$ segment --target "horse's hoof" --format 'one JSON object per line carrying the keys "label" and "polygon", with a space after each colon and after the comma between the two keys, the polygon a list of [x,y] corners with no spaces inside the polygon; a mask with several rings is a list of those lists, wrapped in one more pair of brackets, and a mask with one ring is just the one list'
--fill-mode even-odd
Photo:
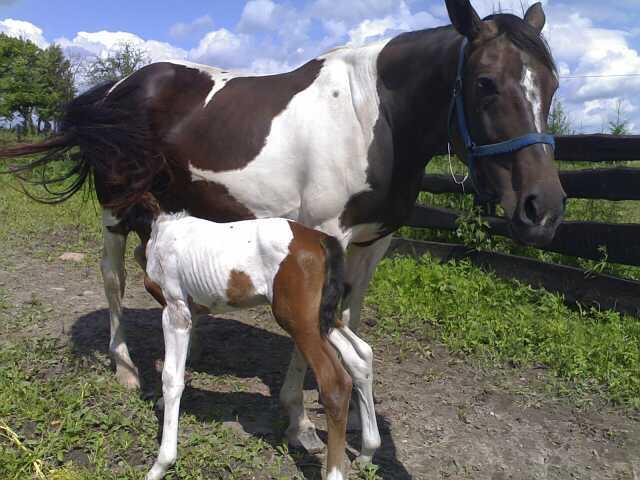
{"label": "horse's hoof", "polygon": [[316,454],[321,452],[325,449],[325,445],[317,435],[315,428],[311,427],[311,428],[295,433],[291,432],[287,434],[289,445],[295,448],[302,448],[310,454]]}
{"label": "horse's hoof", "polygon": [[357,457],[356,457],[354,461],[357,465],[361,466],[365,466],[371,464],[372,464],[373,458],[373,453],[362,453]]}
{"label": "horse's hoof", "polygon": [[116,369],[116,378],[119,383],[126,388],[132,390],[137,390],[141,388],[141,384],[139,378],[137,367],[134,372],[126,368]]}

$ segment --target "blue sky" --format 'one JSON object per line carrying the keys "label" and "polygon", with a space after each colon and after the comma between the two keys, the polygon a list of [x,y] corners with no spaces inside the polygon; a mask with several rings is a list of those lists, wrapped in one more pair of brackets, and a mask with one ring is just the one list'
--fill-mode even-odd
{"label": "blue sky", "polygon": [[[97,2],[77,0],[0,0],[0,30],[10,35],[26,37],[43,46],[58,42],[72,59],[106,54],[125,42],[132,42],[145,49],[152,60],[178,58],[259,73],[269,73],[288,70],[336,45],[349,44],[357,45],[408,30],[426,28],[449,23],[443,0],[248,0],[188,0],[140,0]],[[559,95],[578,131],[604,131],[619,104],[635,133],[640,131],[640,0],[543,0],[548,22],[545,32],[563,76]],[[521,13],[521,3],[528,4],[527,0],[471,0],[481,15],[489,14],[499,5],[506,11]]]}

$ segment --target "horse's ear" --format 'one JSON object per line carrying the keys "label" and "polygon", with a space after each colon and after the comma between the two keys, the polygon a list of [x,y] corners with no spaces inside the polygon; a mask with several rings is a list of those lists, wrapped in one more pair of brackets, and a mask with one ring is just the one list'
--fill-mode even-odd
{"label": "horse's ear", "polygon": [[469,0],[445,0],[446,5],[449,17],[455,29],[461,34],[471,40],[473,40],[479,36],[483,26],[483,22],[471,4]]}
{"label": "horse's ear", "polygon": [[546,21],[546,17],[541,3],[537,2],[528,9],[524,16],[524,20],[540,33],[541,33]]}

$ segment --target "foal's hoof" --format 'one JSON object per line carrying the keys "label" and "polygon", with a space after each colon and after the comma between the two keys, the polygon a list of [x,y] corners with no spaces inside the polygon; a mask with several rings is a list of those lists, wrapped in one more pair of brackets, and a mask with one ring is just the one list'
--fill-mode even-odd
{"label": "foal's hoof", "polygon": [[119,383],[126,388],[132,390],[136,390],[141,388],[141,385],[137,368],[134,367],[133,371],[127,368],[116,368],[116,378]]}
{"label": "foal's hoof", "polygon": [[316,454],[321,452],[325,449],[325,445],[317,435],[315,428],[310,428],[306,430],[298,432],[287,432],[288,444],[294,448],[302,448],[311,454]]}

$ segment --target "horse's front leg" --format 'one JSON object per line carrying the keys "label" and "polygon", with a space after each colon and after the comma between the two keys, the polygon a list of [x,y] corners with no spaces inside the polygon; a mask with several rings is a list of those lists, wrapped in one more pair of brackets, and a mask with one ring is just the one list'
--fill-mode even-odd
{"label": "horse's front leg", "polygon": [[169,301],[163,312],[162,320],[165,345],[165,360],[162,374],[164,411],[162,438],[161,444],[157,459],[147,475],[145,480],[159,480],[165,475],[169,467],[175,463],[177,456],[178,426],[180,401],[184,386],[185,369],[191,329],[191,313],[184,300]]}
{"label": "horse's front leg", "polygon": [[354,331],[358,330],[361,319],[361,310],[368,286],[371,280],[376,267],[388,249],[392,239],[391,234],[367,246],[363,246],[351,245],[346,255],[345,276],[345,299],[342,306],[342,323]]}
{"label": "horse's front leg", "polygon": [[116,370],[116,377],[121,384],[129,388],[140,388],[140,381],[138,371],[130,357],[126,341],[124,329],[122,322],[122,299],[124,294],[126,275],[124,263],[124,257],[126,242],[126,235],[110,231],[108,227],[117,224],[117,219],[113,219],[106,210],[103,214],[103,254],[101,264],[101,268],[105,293],[109,307],[110,319],[110,336],[109,351]]}
{"label": "horse's front leg", "polygon": [[373,353],[371,347],[356,335],[346,326],[339,326],[331,331],[328,338],[330,342],[340,354],[343,364],[352,379],[354,390],[359,408],[360,420],[362,427],[362,443],[361,452],[358,461],[362,463],[367,463],[371,462],[374,454],[381,444],[381,440],[378,429],[373,398]]}
{"label": "horse's front leg", "polygon": [[[351,245],[347,253],[345,269],[345,298],[342,305],[342,323],[354,331],[358,330],[361,320],[361,310],[366,292],[376,267],[388,249],[392,239],[391,234],[366,247]],[[355,397],[350,404],[348,424],[348,431],[356,431],[362,429],[361,416],[359,409],[360,403]],[[354,389],[354,396],[358,390]]]}

